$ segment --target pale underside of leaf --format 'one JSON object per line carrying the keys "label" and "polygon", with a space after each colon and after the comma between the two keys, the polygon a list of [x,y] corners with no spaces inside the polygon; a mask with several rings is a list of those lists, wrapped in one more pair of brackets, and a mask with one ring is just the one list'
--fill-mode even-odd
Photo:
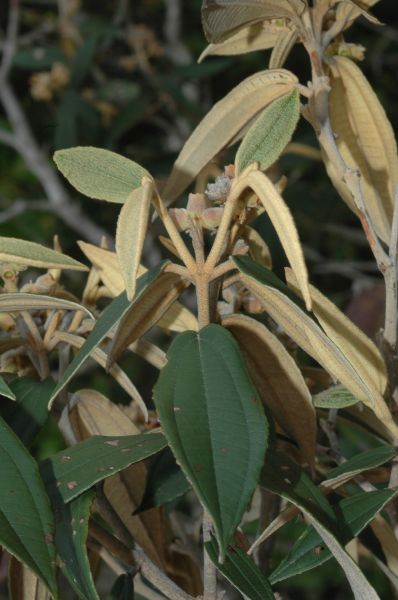
{"label": "pale underside of leaf", "polygon": [[55,153],[54,158],[58,168],[70,183],[81,193],[91,198],[124,204],[132,190],[141,186],[143,177],[150,177],[149,173],[142,167],[136,163],[112,151],[88,146],[89,147],[76,147],[64,150],[60,150]]}
{"label": "pale underside of leaf", "polygon": [[[141,395],[133,383],[124,371],[118,366],[118,365],[113,364],[109,371],[112,376],[133,400],[136,401],[146,420],[148,420],[148,411],[144,401]],[[65,332],[57,331],[53,338],[54,344],[62,343],[66,343],[78,349],[80,349],[86,341],[85,338]],[[93,359],[104,368],[106,369],[108,357],[106,353],[97,347],[89,354]]]}
{"label": "pale underside of leaf", "polygon": [[280,194],[267,176],[259,171],[252,171],[248,176],[248,184],[258,197],[265,209],[276,231],[291,266],[299,282],[300,288],[308,310],[311,308],[311,298],[308,285],[308,274],[302,249],[298,236],[297,230],[291,213]]}
{"label": "pale underside of leaf", "polygon": [[316,417],[310,393],[301,373],[293,359],[278,339],[261,323],[243,315],[233,315],[222,320],[222,324],[234,335],[240,346],[247,363],[251,377],[264,403],[271,411],[276,419],[283,428],[298,444],[305,459],[310,465],[314,464],[316,430]]}
{"label": "pale underside of leaf", "polygon": [[[159,537],[163,528],[161,512],[157,510],[152,510],[133,517],[134,511],[142,501],[147,479],[147,468],[142,461],[127,468],[123,472],[105,480],[104,485],[104,492],[114,509],[119,515],[133,537],[151,559],[160,566],[165,567],[163,545]],[[77,441],[83,441],[94,435],[112,436],[117,435],[135,435],[140,433],[139,429],[117,405],[95,390],[86,389],[78,392],[71,398],[69,417]]]}
{"label": "pale underside of leaf", "polygon": [[186,282],[178,275],[171,273],[162,273],[158,278],[153,286],[149,286],[148,289],[134,306],[132,310],[126,313],[120,322],[111,344],[108,357],[108,368],[118,359],[125,349],[151,329],[162,317],[176,300],[186,287]]}
{"label": "pale underside of leaf", "polygon": [[[335,57],[330,69],[331,77],[330,110],[332,127],[335,134],[338,147],[349,167],[359,169],[362,175],[361,184],[367,210],[379,236],[388,244],[389,240],[396,186],[398,182],[398,169],[397,146],[393,130],[382,106],[376,95],[359,68],[352,60],[344,57]],[[344,198],[357,213],[354,201],[347,192]]]}
{"label": "pale underside of leaf", "polygon": [[148,181],[131,193],[122,208],[119,215],[116,232],[116,251],[126,290],[129,301],[134,297],[136,285],[136,281],[140,270],[140,263],[149,220],[149,214],[153,192],[153,181]]}
{"label": "pale underside of leaf", "polygon": [[206,37],[210,42],[217,43],[224,40],[241,28],[253,23],[275,19],[286,18],[296,23],[299,23],[299,17],[304,9],[305,5],[301,0],[267,0],[266,3],[261,0],[204,0],[202,7],[202,21]]}
{"label": "pale underside of leaf", "polygon": [[[92,263],[98,271],[104,284],[108,289],[112,297],[117,296],[125,290],[124,283],[120,270],[119,262],[115,253],[84,242],[79,242],[79,246],[83,252]],[[168,331],[182,332],[187,330],[198,331],[198,323],[196,318],[193,313],[180,303],[176,301],[162,317],[158,323],[158,326]],[[139,277],[148,270],[140,264],[138,272]]]}
{"label": "pale underside of leaf", "polygon": [[270,269],[272,268],[272,259],[269,247],[258,232],[253,228],[247,225],[243,225],[241,229],[241,236],[247,243],[249,247],[249,253],[253,260],[258,263],[265,266]]}
{"label": "pale underside of leaf", "polygon": [[277,41],[273,48],[270,59],[269,66],[270,69],[282,68],[284,65],[291,51],[298,40],[299,34],[295,27],[279,36]]}
{"label": "pale underside of leaf", "polygon": [[318,325],[287,297],[279,291],[268,286],[260,284],[253,278],[241,273],[241,280],[244,284],[263,304],[268,313],[303,350],[311,356],[333,376],[340,381],[360,400],[373,411],[376,416],[388,429],[391,440],[398,440],[398,427],[394,422],[383,398],[374,388],[370,389],[362,379],[354,367],[335,344],[325,335]]}
{"label": "pale underside of leaf", "polygon": [[92,313],[85,307],[77,303],[55,297],[28,293],[18,292],[20,293],[9,293],[0,295],[0,310],[4,312],[16,312],[32,310],[66,310],[81,311],[93,319]]}
{"label": "pale underside of leaf", "polygon": [[14,263],[20,265],[47,269],[51,268],[87,271],[88,269],[85,265],[61,253],[43,246],[34,242],[27,241],[9,237],[0,237],[0,262]]}
{"label": "pale underside of leaf", "polygon": [[251,76],[242,82],[225,97],[217,103],[213,107],[193,132],[185,144],[176,161],[170,176],[163,191],[163,196],[169,203],[180,195],[206,165],[242,130],[244,126],[266,106],[275,99],[291,91],[297,83],[297,78],[287,70],[267,70]]}
{"label": "pale underside of leaf", "polygon": [[[326,334],[340,349],[356,369],[369,388],[373,387],[382,395],[385,391],[387,384],[387,376],[386,367],[382,355],[374,343],[327,298],[311,284],[309,288],[312,301],[312,310]],[[285,271],[288,284],[296,293],[300,294],[297,285],[297,281],[292,271],[288,267]]]}
{"label": "pale underside of leaf", "polygon": [[347,29],[358,17],[362,15],[374,24],[381,25],[380,21],[375,16],[370,13],[368,9],[379,2],[379,0],[341,0],[338,5],[336,11],[336,21],[340,22],[342,29]]}
{"label": "pale underside of leaf", "polygon": [[274,47],[282,34],[283,36],[288,27],[281,27],[276,25],[272,25],[271,22],[265,22],[261,23],[257,23],[241,29],[221,43],[215,44],[209,44],[199,57],[198,62],[202,62],[207,56],[215,55],[220,56],[225,56],[243,54],[258,50],[263,50]]}

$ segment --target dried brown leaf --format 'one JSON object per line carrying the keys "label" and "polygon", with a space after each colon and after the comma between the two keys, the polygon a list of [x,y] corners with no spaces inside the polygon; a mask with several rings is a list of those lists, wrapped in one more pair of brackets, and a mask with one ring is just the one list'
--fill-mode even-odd
{"label": "dried brown leaf", "polygon": [[300,371],[293,359],[281,343],[265,326],[251,318],[241,315],[233,315],[222,320],[222,325],[230,331],[238,342],[246,361],[252,379],[264,403],[268,408],[282,427],[298,444],[302,452],[303,458],[312,466],[314,465],[316,430],[316,418],[311,395]]}
{"label": "dried brown leaf", "polygon": [[125,349],[151,329],[164,315],[186,287],[186,282],[178,275],[171,273],[161,273],[153,283],[149,285],[140,298],[121,320],[112,341],[108,357],[108,368],[118,359]]}

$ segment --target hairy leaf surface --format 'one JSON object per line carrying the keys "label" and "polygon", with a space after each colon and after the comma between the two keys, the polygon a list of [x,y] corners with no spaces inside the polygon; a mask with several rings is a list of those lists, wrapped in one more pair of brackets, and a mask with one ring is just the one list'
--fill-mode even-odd
{"label": "hairy leaf surface", "polygon": [[226,39],[237,30],[250,24],[263,21],[282,18],[286,18],[294,22],[298,22],[298,18],[306,5],[300,0],[268,0],[265,2],[262,0],[204,0],[202,6],[202,21],[205,34],[208,41],[217,43]]}
{"label": "hairy leaf surface", "polygon": [[271,166],[279,157],[291,139],[298,122],[300,115],[300,98],[298,90],[294,90],[289,94],[276,99],[267,106],[262,113],[251,127],[245,136],[236,155],[235,162],[238,174],[245,170],[251,163],[258,162],[261,170],[265,170]]}
{"label": "hairy leaf surface", "polygon": [[169,202],[178,197],[195,178],[204,167],[225,147],[230,143],[245,126],[249,122],[266,106],[277,98],[290,92],[296,86],[297,78],[287,70],[265,70],[249,77],[242,82],[221,100],[213,106],[188,139],[178,157],[163,192],[164,198]]}
{"label": "hairy leaf surface", "polygon": [[148,181],[131,193],[122,208],[119,215],[116,232],[116,252],[124,281],[128,299],[131,300],[134,296],[136,287],[136,283],[140,268],[140,264],[144,243],[146,237],[152,196],[153,192],[153,181]]}
{"label": "hairy leaf surface", "polygon": [[124,203],[134,189],[140,187],[144,176],[150,177],[149,173],[142,167],[136,163],[118,154],[108,150],[88,146],[86,147],[77,147],[57,151],[54,155],[54,159],[58,168],[74,188],[83,194],[91,198],[118,203]]}
{"label": "hairy leaf surface", "polygon": [[51,268],[66,269],[84,271],[89,270],[86,266],[72,258],[54,250],[45,247],[34,242],[27,241],[9,237],[0,237],[0,261],[18,264],[18,265],[29,266],[46,269]]}

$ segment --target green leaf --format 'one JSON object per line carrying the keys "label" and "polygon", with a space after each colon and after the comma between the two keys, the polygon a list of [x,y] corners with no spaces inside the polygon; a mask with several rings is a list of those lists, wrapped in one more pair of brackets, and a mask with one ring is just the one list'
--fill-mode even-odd
{"label": "green leaf", "polygon": [[56,489],[50,496],[55,516],[55,544],[60,566],[63,573],[76,593],[84,600],[99,600],[92,577],[87,553],[86,542],[88,534],[88,525],[94,493],[90,492],[83,494],[68,504],[64,504]]}
{"label": "green leaf", "polygon": [[136,509],[135,514],[156,507],[162,506],[182,496],[192,488],[181,469],[177,464],[173,455],[168,448],[155,457],[149,470],[144,495],[139,507]]}
{"label": "green leaf", "polygon": [[55,488],[64,502],[69,502],[93,486],[93,485],[135,463],[143,460],[163,449],[168,444],[161,433],[131,435],[129,436],[94,436],[63,451],[44,461],[41,466],[42,476],[52,495]]}
{"label": "green leaf", "polygon": [[271,166],[279,157],[287,145],[290,141],[295,130],[300,116],[300,96],[297,89],[288,94],[275,100],[268,106],[265,109],[246,134],[240,146],[236,156],[235,163],[238,174],[251,164],[258,161],[261,170],[265,170]]}
{"label": "green leaf", "polygon": [[[348,554],[337,538],[335,532],[339,530],[336,521],[337,517],[330,506],[326,514],[323,506],[323,511],[318,499],[318,506],[313,504],[314,493],[312,489],[308,499],[303,495],[302,486],[305,480],[300,473],[301,468],[286,457],[268,452],[266,465],[263,470],[260,484],[274,493],[279,495],[291,502],[302,511],[344,571],[349,582],[356,600],[380,600],[377,594],[355,562]],[[330,519],[329,510],[333,512],[333,519]],[[318,489],[316,494],[322,494]]]}
{"label": "green leaf", "polygon": [[359,401],[345,386],[338,384],[313,396],[313,403],[316,408],[325,408],[323,409],[335,408],[339,409],[354,405]]}
{"label": "green leaf", "polygon": [[133,577],[128,574],[123,574],[118,577],[113,586],[109,594],[105,600],[133,600],[138,598],[134,593]]}
{"label": "green leaf", "polygon": [[[362,531],[368,524],[398,492],[395,490],[387,489],[373,492],[362,492],[351,497],[343,499],[336,508],[336,512],[340,521],[341,543],[345,545]],[[280,563],[270,576],[270,580],[273,584],[317,567],[323,564],[332,557],[332,552],[324,544],[322,539],[313,527],[307,527],[288,554]]]}
{"label": "green leaf", "polygon": [[88,197],[118,203],[124,203],[132,191],[141,186],[142,178],[150,175],[145,169],[136,163],[118,154],[108,150],[88,146],[86,147],[78,147],[57,151],[54,155],[54,159],[58,168],[70,183],[80,192]]}
{"label": "green leaf", "polygon": [[89,269],[86,266],[79,262],[63,254],[36,243],[9,237],[0,237],[0,261],[18,264],[18,265],[29,266],[48,269],[49,268],[57,268],[86,271]]}
{"label": "green leaf", "polygon": [[0,395],[4,396],[12,400],[15,400],[15,395],[14,393],[7,384],[4,379],[0,375]]}
{"label": "green leaf", "polygon": [[48,417],[47,401],[47,397],[53,387],[53,380],[49,378],[43,381],[34,380],[28,378],[22,377],[14,380],[10,385],[12,391],[15,395],[16,401],[2,401],[0,408],[1,415],[14,432],[27,447],[31,444],[45,423]]}
{"label": "green leaf", "polygon": [[132,308],[149,285],[153,283],[166,266],[167,260],[148,271],[138,279],[135,296],[130,302],[124,292],[114,299],[108,307],[104,310],[86,341],[67,368],[59,381],[48,398],[49,408],[57,395],[68,383],[89,356],[92,351],[102,342],[109,332],[119,321],[124,315],[128,311]]}
{"label": "green leaf", "polygon": [[218,549],[216,540],[213,537],[212,540],[205,543],[205,549],[211,560],[222,574],[249,600],[273,600],[274,596],[269,581],[262,573],[251,558],[242,550],[237,547],[231,547],[227,552],[224,562],[220,563],[218,559]]}
{"label": "green leaf", "polygon": [[286,456],[268,449],[266,456],[266,461],[261,476],[260,485],[272,492],[282,496],[298,506],[304,506],[307,510],[316,515],[318,519],[326,523],[332,528],[337,528],[337,523],[336,516],[331,505],[327,499],[302,468]]}
{"label": "green leaf", "polygon": [[257,392],[250,379],[238,346],[231,334],[218,325],[209,325],[198,333],[186,332],[178,336],[172,344],[167,355],[168,362],[161,372],[154,390],[154,398],[163,430],[175,456],[202,503],[212,516],[222,557],[241,519],[257,483],[263,461],[267,443],[268,427],[262,405]]}
{"label": "green leaf", "polygon": [[328,480],[332,480],[345,474],[360,473],[366,470],[373,469],[389,461],[396,456],[396,450],[391,446],[383,445],[374,449],[368,450],[356,455],[339,466],[329,471],[326,476],[326,485]]}
{"label": "green leaf", "polygon": [[46,585],[55,598],[57,595],[57,587],[55,575],[55,547],[53,542],[54,528],[54,523],[49,501],[40,476],[37,464],[17,437],[4,421],[0,417],[0,544],[19,560],[27,565]]}

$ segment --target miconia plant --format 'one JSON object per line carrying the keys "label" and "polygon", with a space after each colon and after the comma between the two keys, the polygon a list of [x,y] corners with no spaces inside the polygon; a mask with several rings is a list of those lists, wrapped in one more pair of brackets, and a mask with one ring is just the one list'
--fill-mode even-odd
{"label": "miconia plant", "polygon": [[[398,212],[397,205],[398,165],[396,141],[383,107],[356,63],[361,49],[345,42],[346,31],[359,15],[377,24],[369,10],[376,0],[203,0],[202,21],[209,45],[201,56],[242,54],[272,48],[268,69],[248,77],[216,104],[187,139],[163,188],[143,166],[108,150],[82,146],[55,152],[54,161],[74,189],[91,198],[120,204],[114,251],[82,241],[78,245],[91,265],[81,299],[66,290],[60,282],[62,270],[88,270],[84,265],[62,254],[57,238],[54,251],[26,241],[1,237],[1,371],[0,390],[4,398],[0,428],[1,476],[0,543],[11,555],[10,590],[13,597],[26,598],[31,584],[45,596],[59,597],[59,572],[83,600],[97,600],[95,562],[105,562],[118,577],[108,597],[184,600],[233,598],[230,585],[251,600],[273,598],[282,581],[334,559],[339,563],[357,600],[380,598],[363,571],[362,557],[371,557],[397,590],[397,469],[395,448],[398,443],[397,314]],[[386,287],[385,327],[376,344],[310,282],[296,223],[282,195],[288,181],[274,165],[289,148],[301,115],[316,134],[326,169],[338,193],[360,220]],[[93,389],[70,390],[70,382],[90,358],[100,364],[130,397],[127,407]],[[51,411],[65,439],[65,449],[38,464],[28,451]],[[128,372],[117,363],[126,352],[136,354],[159,372],[152,397],[143,397]],[[259,216],[267,214],[287,258],[284,281],[273,272],[271,250],[253,225]],[[305,46],[313,77],[307,86],[283,66],[296,44]],[[158,237],[168,256],[156,266],[144,267],[144,245],[157,218],[165,231]],[[339,445],[340,424],[348,424],[367,440],[354,456],[345,457]],[[301,514],[300,533],[292,543],[279,546],[277,532]],[[20,284],[22,270],[31,266],[47,271],[33,281]],[[186,303],[186,291],[194,289],[197,311]],[[184,501],[185,519],[172,516]],[[166,336],[146,335],[159,327]],[[234,156],[231,164],[221,164],[225,156]]]}

